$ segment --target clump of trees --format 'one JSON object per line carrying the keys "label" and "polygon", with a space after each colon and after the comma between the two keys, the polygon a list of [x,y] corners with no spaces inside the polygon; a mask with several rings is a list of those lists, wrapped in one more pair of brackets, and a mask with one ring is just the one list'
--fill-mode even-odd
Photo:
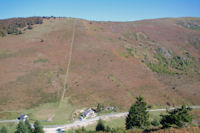
{"label": "clump of trees", "polygon": [[147,109],[147,105],[143,98],[139,96],[140,97],[137,97],[136,103],[131,106],[129,112],[128,116],[126,118],[126,129],[139,128],[143,129],[147,129],[149,128],[151,122],[151,125],[156,127],[160,125],[161,123],[162,127],[162,128],[177,127],[184,127],[192,123],[192,116],[189,112],[191,111],[191,108],[187,107],[184,105],[183,104],[181,108],[179,108],[169,111],[167,111],[167,114],[163,115],[161,115],[161,120],[155,119],[153,121],[149,122],[149,113]]}
{"label": "clump of trees", "polygon": [[43,129],[39,122],[40,121],[35,121],[33,126],[34,126],[32,129],[31,125],[28,120],[24,121],[26,122],[20,121],[17,126],[17,131],[16,129],[15,133],[44,133]]}
{"label": "clump of trees", "polygon": [[187,124],[191,124],[192,120],[192,116],[189,112],[191,111],[191,108],[189,108],[184,105],[181,106],[183,107],[175,109],[171,111],[167,111],[167,114],[165,115],[161,115],[161,120],[160,122],[163,128],[176,127],[183,127],[189,125]]}
{"label": "clump of trees", "polygon": [[17,18],[2,20],[0,20],[0,37],[3,37],[7,35],[5,34],[16,34],[14,35],[22,34],[22,31],[19,29],[21,29],[28,26],[28,29],[32,29],[32,25],[37,24],[42,24],[43,22],[43,18],[39,17],[30,17],[28,18]]}

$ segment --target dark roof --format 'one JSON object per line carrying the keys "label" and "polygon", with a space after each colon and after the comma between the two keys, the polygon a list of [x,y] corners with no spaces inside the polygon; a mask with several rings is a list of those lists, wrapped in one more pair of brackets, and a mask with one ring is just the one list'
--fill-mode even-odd
{"label": "dark roof", "polygon": [[19,117],[18,118],[19,120],[24,119],[25,119],[25,116],[27,115],[23,114]]}

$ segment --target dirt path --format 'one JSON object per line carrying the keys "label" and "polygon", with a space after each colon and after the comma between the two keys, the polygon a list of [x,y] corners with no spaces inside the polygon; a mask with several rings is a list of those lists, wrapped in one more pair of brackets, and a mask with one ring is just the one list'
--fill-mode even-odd
{"label": "dirt path", "polygon": [[[74,44],[75,33],[76,27],[76,20],[74,20],[73,31],[71,44],[69,54],[68,64],[67,65],[65,77],[64,81],[63,90],[61,97],[60,102],[61,103],[64,97],[66,90],[68,86],[67,87],[68,75],[69,71],[72,57],[72,53]],[[67,56],[66,54],[65,58],[65,60]]]}

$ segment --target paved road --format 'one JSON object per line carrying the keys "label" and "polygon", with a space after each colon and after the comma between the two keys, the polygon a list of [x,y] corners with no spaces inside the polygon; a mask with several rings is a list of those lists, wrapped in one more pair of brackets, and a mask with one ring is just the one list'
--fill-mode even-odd
{"label": "paved road", "polygon": [[[89,125],[93,124],[99,120],[99,119],[106,120],[111,118],[115,118],[126,117],[128,113],[129,112],[124,112],[122,113],[116,113],[108,114],[100,116],[95,117],[90,119],[88,119],[81,121],[78,120],[73,123],[69,124],[61,125],[45,125],[44,128],[45,133],[56,133],[56,131],[59,127],[60,128],[64,130],[66,130],[72,128],[78,128]],[[153,112],[156,111],[154,112],[159,111],[166,111],[166,109],[162,108],[164,109],[152,109],[147,111]],[[191,108],[196,109],[200,109],[200,106],[190,106]],[[168,108],[168,110],[172,110],[176,108]]]}

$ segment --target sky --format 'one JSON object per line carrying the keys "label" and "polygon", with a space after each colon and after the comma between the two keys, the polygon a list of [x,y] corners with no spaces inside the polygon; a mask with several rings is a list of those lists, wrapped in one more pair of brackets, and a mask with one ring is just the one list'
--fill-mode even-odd
{"label": "sky", "polygon": [[0,0],[0,7],[1,11],[0,14],[0,19],[10,18],[15,17],[19,17],[42,16],[47,16],[66,17],[81,18],[89,20],[106,21],[133,21],[137,20],[158,18],[171,17],[200,17],[200,0]]}

